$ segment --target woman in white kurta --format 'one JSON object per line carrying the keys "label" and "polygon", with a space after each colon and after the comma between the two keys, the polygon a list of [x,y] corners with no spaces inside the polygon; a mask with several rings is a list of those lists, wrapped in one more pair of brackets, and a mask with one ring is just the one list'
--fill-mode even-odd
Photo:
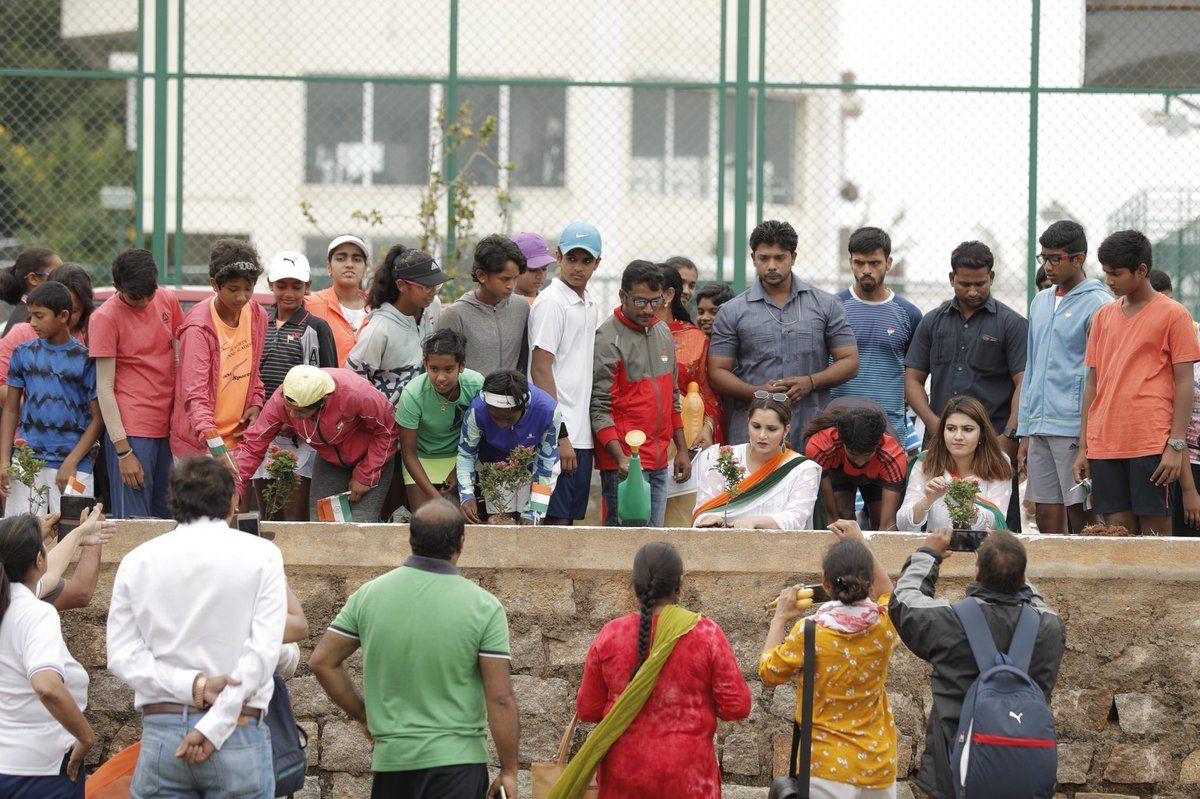
{"label": "woman in white kurta", "polygon": [[975,519],[968,529],[981,530],[1006,529],[1005,514],[1011,496],[1012,474],[1010,462],[999,446],[997,437],[982,405],[972,397],[953,397],[947,404],[927,451],[917,458],[910,473],[904,501],[897,515],[897,528],[902,531],[933,530],[953,527],[945,499],[950,482],[955,479],[971,480],[980,486],[975,502]]}
{"label": "woman in white kurta", "polygon": [[[693,465],[697,489],[693,523],[697,527],[729,527],[780,530],[801,530],[809,528],[821,478],[821,466],[786,447],[791,411],[784,395],[757,391],[748,411],[748,443],[730,447],[710,446],[699,455]],[[717,469],[718,458],[723,451],[731,451],[734,461],[745,470],[735,497],[729,497],[724,476]]]}

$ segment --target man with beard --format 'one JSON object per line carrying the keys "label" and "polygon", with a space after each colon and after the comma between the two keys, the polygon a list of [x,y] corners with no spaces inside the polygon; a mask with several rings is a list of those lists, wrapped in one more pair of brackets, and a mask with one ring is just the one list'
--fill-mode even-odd
{"label": "man with beard", "polygon": [[[1017,311],[989,296],[994,277],[992,251],[980,241],[967,241],[956,247],[952,254],[949,281],[956,296],[922,318],[906,356],[905,398],[930,431],[937,428],[940,412],[950,398],[959,395],[975,396],[985,407],[1006,455],[1015,466],[1019,396],[1026,363],[1027,322]],[[1020,531],[1020,507],[1014,469],[1014,484],[1006,521],[1010,529]],[[929,379],[931,390],[927,395],[924,383]]]}
{"label": "man with beard", "polygon": [[850,236],[848,245],[850,266],[855,284],[837,295],[843,304],[847,320],[854,333],[859,351],[860,365],[858,376],[830,391],[832,397],[858,397],[872,400],[884,409],[889,423],[903,443],[907,437],[904,389],[905,357],[922,315],[918,308],[885,286],[885,279],[893,264],[890,236],[877,227],[862,227]]}
{"label": "man with beard", "polygon": [[757,392],[786,394],[792,410],[789,444],[794,451],[803,452],[802,435],[805,426],[829,400],[829,389],[855,377],[860,362],[853,332],[847,322],[841,302],[833,295],[804,282],[793,273],[799,236],[789,223],[768,219],[757,226],[748,240],[757,278],[748,289],[721,307],[713,323],[709,360],[709,379],[715,391],[724,396],[729,444],[747,443],[747,408]]}

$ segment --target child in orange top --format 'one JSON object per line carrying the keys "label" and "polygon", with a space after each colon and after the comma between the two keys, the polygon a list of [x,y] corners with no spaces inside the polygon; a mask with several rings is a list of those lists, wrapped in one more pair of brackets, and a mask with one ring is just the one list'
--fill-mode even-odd
{"label": "child in orange top", "polygon": [[[811,789],[813,798],[851,796],[861,799],[896,799],[896,730],[885,689],[890,655],[900,641],[886,610],[893,583],[868,547],[856,522],[842,519],[829,526],[840,541],[832,546],[824,558],[822,584],[833,600],[821,606],[813,617],[816,627],[816,657],[813,702],[813,740],[811,764]],[[803,612],[797,605],[797,586],[782,591],[759,664],[759,677],[766,686],[781,686],[803,669],[803,620],[788,628]],[[801,715],[799,691],[796,719]]]}

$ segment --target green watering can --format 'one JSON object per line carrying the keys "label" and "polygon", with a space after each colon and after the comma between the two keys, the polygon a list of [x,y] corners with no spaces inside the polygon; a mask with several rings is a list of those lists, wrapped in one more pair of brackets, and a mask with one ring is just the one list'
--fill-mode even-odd
{"label": "green watering can", "polygon": [[639,447],[645,443],[647,436],[642,430],[631,430],[625,437],[625,442],[630,448],[630,459],[627,477],[619,485],[617,491],[617,512],[622,523],[628,525],[643,525],[649,523],[651,512],[651,493],[649,484],[643,473],[639,452]]}

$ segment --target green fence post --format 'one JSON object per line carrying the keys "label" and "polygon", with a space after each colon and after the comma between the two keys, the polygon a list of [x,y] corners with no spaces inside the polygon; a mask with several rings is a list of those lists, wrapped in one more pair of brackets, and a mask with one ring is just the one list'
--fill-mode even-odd
{"label": "green fence post", "polygon": [[1027,256],[1027,307],[1037,292],[1035,252],[1038,232],[1037,183],[1039,84],[1040,52],[1040,0],[1032,0],[1031,57],[1029,96],[1028,201]]}
{"label": "green fence post", "polygon": [[184,56],[185,36],[185,0],[179,0],[177,27],[177,61],[176,148],[174,259],[175,283],[183,285],[183,200],[184,165],[183,161],[184,141],[184,82],[185,60]]}
{"label": "green fence post", "polygon": [[138,17],[137,34],[137,61],[135,85],[136,122],[135,141],[135,184],[134,188],[135,206],[135,230],[134,247],[141,248],[144,244],[144,138],[143,134],[144,116],[144,60],[145,38],[145,0],[138,0],[137,13]]}
{"label": "green fence post", "polygon": [[745,288],[746,280],[745,268],[747,231],[746,224],[748,198],[748,156],[749,78],[750,0],[738,0],[737,19],[737,57],[735,98],[733,243],[732,248],[733,290],[738,293]]}
{"label": "green fence post", "polygon": [[764,192],[764,171],[763,167],[765,142],[766,59],[767,17],[767,0],[759,0],[759,33],[758,46],[759,50],[758,81],[756,96],[755,191],[755,224],[759,223],[763,218]]}
{"label": "green fence post", "polygon": [[716,265],[716,282],[724,282],[724,255],[725,245],[724,224],[725,202],[725,171],[724,166],[725,144],[725,130],[724,126],[726,101],[727,16],[728,4],[727,0],[720,0],[720,28],[719,69],[718,80],[720,87],[717,91],[717,117],[718,115],[716,166],[717,172]]}
{"label": "green fence post", "polygon": [[[459,4],[458,0],[450,0],[449,39],[449,64],[444,99],[444,112],[448,130],[457,122],[458,106],[457,93],[458,71],[458,22]],[[447,187],[446,199],[447,205],[447,225],[444,261],[447,268],[456,247],[455,195],[451,184],[456,179],[457,167],[456,153],[447,147],[444,156],[443,174]]]}
{"label": "green fence post", "polygon": [[165,280],[167,267],[166,202],[167,170],[168,28],[169,0],[155,0],[155,48],[154,135],[152,252],[159,269],[159,278]]}

